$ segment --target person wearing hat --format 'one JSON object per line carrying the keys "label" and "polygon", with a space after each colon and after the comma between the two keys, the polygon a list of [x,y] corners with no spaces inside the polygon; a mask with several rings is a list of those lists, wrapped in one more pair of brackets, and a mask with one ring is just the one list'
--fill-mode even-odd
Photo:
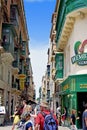
{"label": "person wearing hat", "polygon": [[[35,130],[39,130],[37,129],[42,130],[44,129],[44,123],[45,119],[43,115],[44,112],[46,115],[47,115],[51,113],[49,105],[47,102],[43,101],[42,103],[41,101],[40,107],[40,111],[42,112],[39,112],[35,120]],[[57,124],[58,124],[57,120],[56,115],[53,114],[55,120]]]}

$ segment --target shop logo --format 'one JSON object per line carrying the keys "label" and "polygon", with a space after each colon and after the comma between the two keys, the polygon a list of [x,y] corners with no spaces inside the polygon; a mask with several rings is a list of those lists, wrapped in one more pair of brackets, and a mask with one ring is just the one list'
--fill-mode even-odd
{"label": "shop logo", "polygon": [[74,48],[75,56],[74,56],[71,58],[72,64],[76,63],[81,66],[82,65],[87,65],[87,39],[82,42],[84,43],[82,43],[79,41],[76,42],[74,46]]}

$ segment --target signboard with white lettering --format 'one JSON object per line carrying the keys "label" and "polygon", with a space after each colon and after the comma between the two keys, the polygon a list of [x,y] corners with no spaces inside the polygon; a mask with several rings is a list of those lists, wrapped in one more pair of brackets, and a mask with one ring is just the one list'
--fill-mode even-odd
{"label": "signboard with white lettering", "polygon": [[87,39],[85,40],[81,43],[80,41],[77,41],[74,46],[75,56],[74,56],[71,58],[72,64],[76,63],[81,66],[86,65],[87,65]]}
{"label": "signboard with white lettering", "polygon": [[0,106],[0,114],[5,114],[6,113],[5,106]]}

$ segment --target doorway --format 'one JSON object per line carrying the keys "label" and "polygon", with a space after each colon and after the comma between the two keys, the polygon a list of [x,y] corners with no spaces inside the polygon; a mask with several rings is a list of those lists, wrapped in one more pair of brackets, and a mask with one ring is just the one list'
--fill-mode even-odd
{"label": "doorway", "polygon": [[82,114],[84,110],[84,106],[87,102],[87,92],[78,92],[77,95],[77,113],[80,118],[81,119],[77,120],[77,122],[78,128],[82,128]]}

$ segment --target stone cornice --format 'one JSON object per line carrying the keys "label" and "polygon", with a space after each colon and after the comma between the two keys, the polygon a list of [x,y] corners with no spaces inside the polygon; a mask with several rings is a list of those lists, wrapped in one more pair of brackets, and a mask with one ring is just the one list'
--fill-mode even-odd
{"label": "stone cornice", "polygon": [[86,16],[84,15],[87,15],[87,7],[86,0],[82,1],[81,0],[77,1],[70,0],[72,1],[67,0],[66,2],[62,1],[60,1],[61,5],[60,3],[60,10],[58,10],[58,13],[56,25],[56,39],[57,47],[57,51],[63,51],[65,47],[69,37],[72,31],[74,23],[76,18],[78,17],[82,19]]}

